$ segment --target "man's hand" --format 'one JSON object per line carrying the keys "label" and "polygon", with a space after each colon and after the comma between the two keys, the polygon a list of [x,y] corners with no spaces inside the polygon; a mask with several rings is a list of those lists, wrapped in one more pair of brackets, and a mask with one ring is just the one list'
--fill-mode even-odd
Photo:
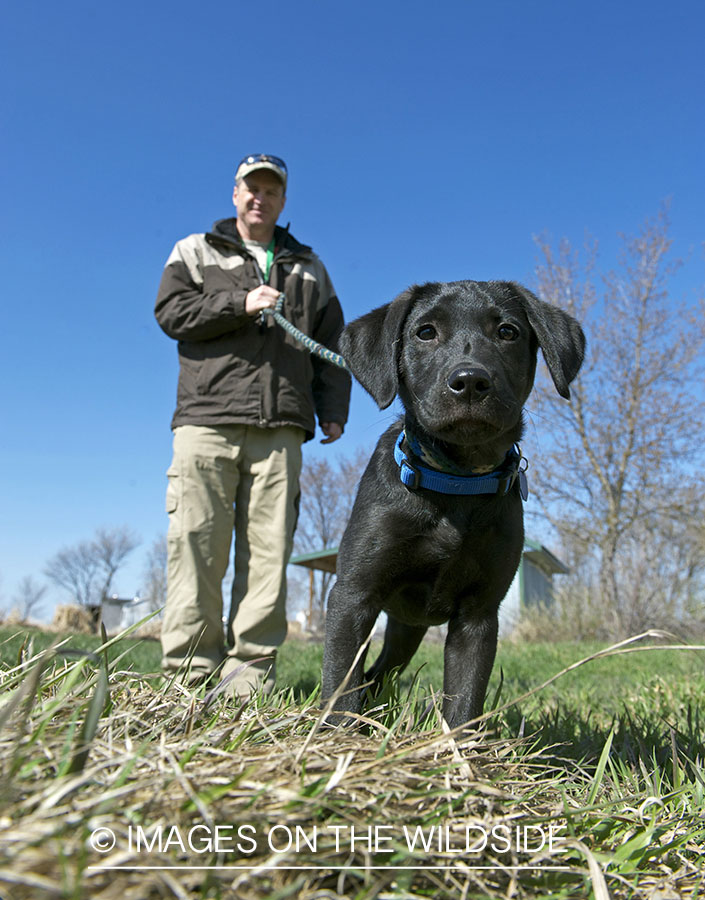
{"label": "man's hand", "polygon": [[335,422],[321,422],[320,425],[321,429],[326,436],[326,439],[321,440],[321,444],[329,444],[339,439],[343,433],[343,429],[341,425]]}
{"label": "man's hand", "polygon": [[275,307],[280,294],[281,293],[268,285],[261,285],[247,293],[245,301],[245,311],[248,315],[255,316],[265,309]]}

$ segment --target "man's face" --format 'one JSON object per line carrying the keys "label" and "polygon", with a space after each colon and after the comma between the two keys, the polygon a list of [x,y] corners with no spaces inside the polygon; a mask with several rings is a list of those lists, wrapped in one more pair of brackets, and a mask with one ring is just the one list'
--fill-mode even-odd
{"label": "man's face", "polygon": [[239,226],[243,226],[245,231],[255,235],[271,231],[284,207],[285,201],[284,189],[281,181],[273,172],[263,169],[251,173],[243,178],[235,187],[232,200],[237,208]]}

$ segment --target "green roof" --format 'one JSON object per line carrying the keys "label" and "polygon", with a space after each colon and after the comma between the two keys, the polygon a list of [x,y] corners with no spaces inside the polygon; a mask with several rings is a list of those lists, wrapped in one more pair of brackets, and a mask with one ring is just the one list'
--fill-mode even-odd
{"label": "green roof", "polygon": [[299,565],[310,569],[314,569],[332,573],[335,573],[338,551],[338,547],[336,547],[308,553],[292,556],[289,561],[292,564]]}

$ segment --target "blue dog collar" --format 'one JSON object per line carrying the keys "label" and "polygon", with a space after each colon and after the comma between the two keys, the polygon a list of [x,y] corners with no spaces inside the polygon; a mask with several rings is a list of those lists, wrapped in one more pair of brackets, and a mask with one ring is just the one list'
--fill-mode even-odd
{"label": "blue dog collar", "polygon": [[467,475],[451,474],[427,467],[417,462],[412,463],[402,448],[406,433],[402,429],[395,444],[394,457],[400,471],[400,479],[404,485],[413,490],[421,488],[443,494],[460,495],[507,494],[518,477],[522,499],[526,500],[528,496],[528,486],[525,470],[519,468],[522,458],[520,449],[516,443],[508,453],[502,465],[490,473],[479,475]]}

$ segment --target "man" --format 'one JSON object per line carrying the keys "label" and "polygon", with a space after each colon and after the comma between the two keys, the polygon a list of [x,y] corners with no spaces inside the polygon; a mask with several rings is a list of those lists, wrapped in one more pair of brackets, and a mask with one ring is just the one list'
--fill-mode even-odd
{"label": "man", "polygon": [[[193,685],[216,673],[222,678],[230,675],[229,692],[244,698],[261,685],[269,692],[274,685],[274,654],[286,636],[286,566],[291,552],[298,508],[301,444],[315,435],[315,414],[328,444],[340,438],[347,417],[351,380],[346,372],[308,353],[262,310],[274,307],[281,292],[286,295],[282,313],[303,332],[331,348],[343,327],[342,311],[326,269],[310,247],[301,244],[275,222],[285,206],[287,166],[277,157],[261,154],[245,157],[238,166],[233,197],[238,217],[217,221],[210,233],[192,235],[177,243],[165,265],[154,312],[163,331],[178,342],[180,369],[174,420],[174,457],[168,473],[167,506],[169,516],[166,608],[162,631],[163,667]],[[221,583],[228,566],[233,528],[235,533],[235,570],[226,641],[223,636]]]}

